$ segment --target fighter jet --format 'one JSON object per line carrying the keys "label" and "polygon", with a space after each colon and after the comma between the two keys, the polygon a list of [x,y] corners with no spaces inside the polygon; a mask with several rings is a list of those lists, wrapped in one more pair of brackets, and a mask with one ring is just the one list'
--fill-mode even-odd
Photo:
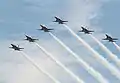
{"label": "fighter jet", "polygon": [[105,33],[106,37],[106,38],[102,40],[108,40],[110,42],[117,42],[114,40],[119,40],[117,38],[113,38],[106,34]]}
{"label": "fighter jet", "polygon": [[49,29],[45,26],[41,25],[39,25],[43,28],[37,30],[43,30],[45,32],[50,32],[51,30],[55,30],[53,29]]}
{"label": "fighter jet", "polygon": [[19,45],[17,46],[13,44],[10,45],[13,47],[8,47],[13,49],[19,51],[22,51],[20,50],[25,48],[20,48]]}
{"label": "fighter jet", "polygon": [[90,32],[95,32],[90,30],[89,30],[83,27],[82,28],[81,26],[82,30],[78,32],[84,32],[86,34],[93,34]]}
{"label": "fighter jet", "polygon": [[66,24],[64,23],[69,21],[64,21],[59,18],[55,16],[54,18],[57,20],[53,21],[54,22],[58,22],[58,24]]}
{"label": "fighter jet", "polygon": [[25,35],[26,37],[25,41],[26,40],[30,42],[34,42],[39,39],[34,39],[31,37],[27,35]]}

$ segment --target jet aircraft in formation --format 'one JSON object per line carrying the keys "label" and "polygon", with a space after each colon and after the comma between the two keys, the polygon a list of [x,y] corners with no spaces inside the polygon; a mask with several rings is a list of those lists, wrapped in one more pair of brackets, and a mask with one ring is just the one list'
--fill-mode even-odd
{"label": "jet aircraft in formation", "polygon": [[18,51],[23,51],[20,49],[24,49],[25,48],[20,48],[19,45],[17,46],[13,44],[10,45],[13,47],[8,47]]}
{"label": "jet aircraft in formation", "polygon": [[87,28],[81,27],[82,29],[82,30],[78,32],[84,32],[86,34],[93,34],[90,32],[94,32],[94,31],[86,29]]}
{"label": "jet aircraft in formation", "polygon": [[69,21],[65,21],[55,16],[55,18],[56,20],[52,22],[58,22],[58,24],[66,24],[64,23]]}
{"label": "jet aircraft in formation", "polygon": [[49,29],[45,26],[44,25],[40,25],[41,27],[42,28],[37,30],[43,30],[45,32],[50,32],[51,30],[55,30],[53,29]]}
{"label": "jet aircraft in formation", "polygon": [[35,39],[27,35],[25,35],[26,37],[25,41],[26,40],[30,42],[34,42],[39,39]]}
{"label": "jet aircraft in formation", "polygon": [[114,40],[119,40],[117,38],[113,38],[110,36],[106,34],[105,33],[106,37],[106,38],[102,40],[108,40],[110,42],[117,42]]}
{"label": "jet aircraft in formation", "polygon": [[[106,34],[105,33],[106,37],[107,38],[101,40],[108,40],[110,42],[117,42],[114,40],[119,40],[117,38],[113,38],[110,36]],[[87,28],[81,27],[82,29],[82,30],[78,32],[84,32],[86,34],[92,34],[93,31],[94,33],[94,31],[86,29]],[[39,30],[43,30],[45,32],[50,32],[51,30],[55,30],[53,29],[49,29],[45,26],[44,25],[40,25],[41,29],[37,29]],[[58,22],[58,24],[66,24],[64,23],[69,21],[64,21],[59,18],[55,16],[55,18],[56,20],[52,22]],[[39,39],[34,39],[31,37],[27,35],[25,35],[26,37],[25,41],[26,40],[30,42],[34,42]],[[10,45],[13,47],[8,47],[13,49],[19,51],[22,51],[20,50],[25,48],[20,48],[19,45],[17,46],[13,44]]]}

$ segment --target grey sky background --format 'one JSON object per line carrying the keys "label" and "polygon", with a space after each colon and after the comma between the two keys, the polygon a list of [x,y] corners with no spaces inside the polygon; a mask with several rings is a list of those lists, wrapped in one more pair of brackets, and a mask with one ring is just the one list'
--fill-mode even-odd
{"label": "grey sky background", "polygon": [[[25,49],[24,52],[26,53],[40,65],[46,70],[63,83],[67,82],[68,83],[77,83],[73,78],[60,67],[58,66],[50,59],[43,53],[33,44],[23,40],[24,38],[24,34],[27,34],[33,37],[41,39],[37,42],[41,45],[52,54],[72,71],[81,78],[87,83],[91,82],[92,83],[98,83],[91,75],[87,73],[81,65],[61,46],[49,35],[46,33],[35,30],[38,29],[40,24],[43,24],[50,28],[56,29],[52,32],[58,37],[68,46],[75,52],[83,59],[87,62],[93,67],[97,70],[106,78],[111,82],[109,83],[119,83],[120,81],[111,74],[110,73],[106,68],[93,57],[92,58],[92,53],[87,50],[82,44],[67,31],[64,26],[53,23],[51,22],[54,20],[54,16],[58,16],[62,18],[63,19],[68,20],[68,26],[75,31],[77,35],[81,36],[84,39],[96,50],[103,56],[107,58],[110,62],[114,64],[107,56],[105,52],[103,52],[100,48],[89,36],[79,33],[78,34],[78,30],[80,30],[80,26],[87,26],[87,27],[96,31],[94,34],[99,40],[104,37],[104,33],[107,33],[114,37],[118,37],[120,39],[119,35],[119,31],[120,9],[119,11],[120,1],[118,0],[65,0],[30,0],[4,0],[0,1],[0,12],[1,10],[0,17],[0,52],[0,83],[39,83],[37,82],[46,83],[53,83],[52,80],[48,78],[48,77],[41,73],[22,57],[21,53],[12,51],[12,50],[7,47],[9,47],[11,43],[18,44],[22,47],[26,48]],[[112,44],[105,42],[103,42],[109,49],[119,57],[119,53],[120,54]],[[118,40],[118,44],[120,44],[119,42]]]}

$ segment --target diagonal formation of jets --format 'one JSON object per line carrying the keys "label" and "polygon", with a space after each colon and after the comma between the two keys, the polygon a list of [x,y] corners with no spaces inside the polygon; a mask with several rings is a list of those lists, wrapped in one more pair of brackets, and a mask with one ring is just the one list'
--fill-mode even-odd
{"label": "diagonal formation of jets", "polygon": [[[83,27],[82,25],[81,28],[81,29],[83,29],[78,32],[82,32],[86,34],[93,34],[91,33],[95,31],[91,30],[87,30],[89,29]],[[110,42],[117,42],[114,40],[119,40],[117,38],[113,38],[107,34],[105,34],[106,36],[107,37],[101,40],[108,40]],[[59,24],[64,24],[69,21],[65,21],[61,19],[56,16],[55,17],[56,20],[52,22],[57,22]],[[45,26],[41,24],[40,27],[42,28],[37,30],[43,30],[45,32],[50,32],[50,31],[55,29],[50,29]],[[34,42],[39,39],[35,39],[27,35],[25,35],[26,37],[25,41],[26,40],[28,40],[30,42]],[[20,47],[13,44],[10,45],[13,47],[9,47],[15,50],[22,51],[20,50],[24,48],[20,48]]]}
{"label": "diagonal formation of jets", "polygon": [[[41,29],[40,27],[40,29],[36,29],[38,30],[51,33],[52,35],[51,31],[55,29],[52,29],[48,28],[44,25],[40,24]],[[95,31],[91,30],[90,30],[82,26],[81,25],[81,30],[77,32],[83,32],[85,34],[91,34]],[[106,40],[110,42],[117,42],[115,41],[119,39],[115,38],[112,37],[107,34],[104,35],[107,37],[101,40]],[[59,18],[56,16],[54,17],[55,19],[56,20],[52,22],[57,22],[59,24],[67,24],[65,23],[69,21],[66,21]],[[23,40],[26,40],[30,42],[35,42],[39,40],[40,39],[32,38],[31,36],[25,35],[26,39]],[[25,48],[18,47],[20,46],[18,44],[18,46],[13,44],[10,45],[13,47],[8,47],[15,50],[16,51],[23,51],[21,50]],[[110,83],[108,82],[103,82],[106,83]],[[100,83],[102,83],[101,81]]]}

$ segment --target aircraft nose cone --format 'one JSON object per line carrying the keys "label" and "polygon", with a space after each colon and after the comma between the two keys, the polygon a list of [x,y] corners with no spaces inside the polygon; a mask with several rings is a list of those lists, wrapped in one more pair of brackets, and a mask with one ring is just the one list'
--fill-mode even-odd
{"label": "aircraft nose cone", "polygon": [[44,25],[41,24],[40,26],[42,27]]}
{"label": "aircraft nose cone", "polygon": [[12,43],[11,45],[13,45]]}
{"label": "aircraft nose cone", "polygon": [[29,36],[25,34],[26,38],[27,37]]}

